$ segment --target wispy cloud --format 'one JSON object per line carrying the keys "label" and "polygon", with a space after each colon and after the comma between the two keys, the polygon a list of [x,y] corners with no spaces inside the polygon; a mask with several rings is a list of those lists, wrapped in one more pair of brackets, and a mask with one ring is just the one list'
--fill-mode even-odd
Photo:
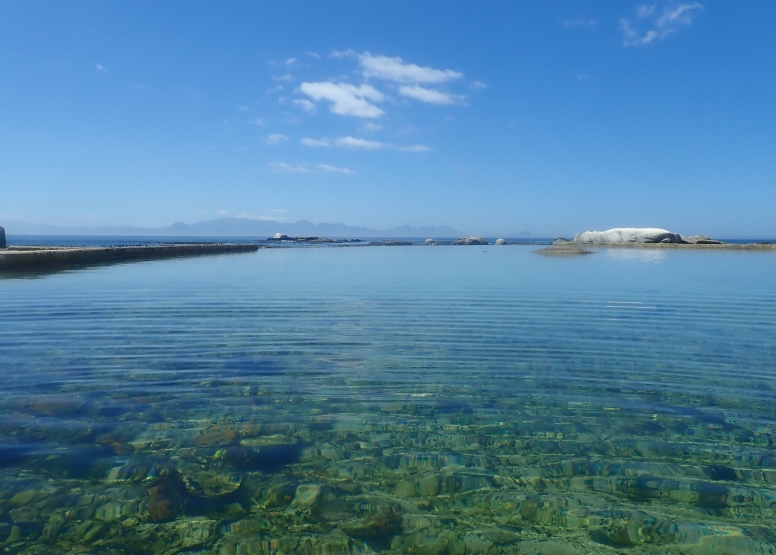
{"label": "wispy cloud", "polygon": [[240,106],[238,109],[241,111],[246,112],[250,112],[250,109],[246,106]]}
{"label": "wispy cloud", "polygon": [[463,73],[448,69],[442,70],[424,66],[408,63],[399,57],[391,57],[380,55],[372,55],[369,51],[357,55],[364,76],[401,83],[441,83],[446,82],[464,77]]}
{"label": "wispy cloud", "polygon": [[265,90],[265,93],[270,94],[276,93],[280,92],[284,90],[284,87],[281,85],[276,85],[278,86],[271,87]]}
{"label": "wispy cloud", "polygon": [[315,111],[315,104],[309,100],[305,99],[296,99],[292,102],[297,105],[307,112],[311,113]]}
{"label": "wispy cloud", "polygon": [[319,139],[305,138],[301,139],[300,143],[309,147],[323,147],[327,148],[334,147],[368,150],[387,149],[410,152],[429,152],[433,149],[424,145],[412,145],[408,146],[396,145],[379,141],[349,136],[344,136],[332,139],[325,137]]}
{"label": "wispy cloud", "polygon": [[362,131],[372,133],[380,130],[384,127],[371,121],[366,121],[359,127]]}
{"label": "wispy cloud", "polygon": [[282,75],[277,76],[273,76],[272,79],[276,81],[292,81],[295,79],[294,78],[291,74],[287,73]]}
{"label": "wispy cloud", "polygon": [[409,85],[403,85],[399,87],[399,94],[427,103],[443,105],[453,104],[460,101],[465,100],[465,97],[448,93],[441,91],[427,88],[417,85],[407,86]]}
{"label": "wispy cloud", "polygon": [[318,164],[314,166],[311,166],[307,164],[291,165],[284,162],[276,162],[269,164],[271,170],[276,173],[289,173],[312,174],[324,174],[333,173],[346,174],[350,175],[356,173],[348,168],[335,166],[327,164]]}
{"label": "wispy cloud", "polygon": [[307,138],[302,138],[299,142],[305,146],[312,147],[328,147],[332,146],[330,139],[326,138],[317,139]]}
{"label": "wispy cloud", "polygon": [[363,84],[358,87],[345,83],[321,82],[304,82],[298,89],[315,101],[325,100],[331,102],[330,111],[336,114],[368,118],[378,117],[385,112],[370,102],[382,102],[385,96],[369,84]]}
{"label": "wispy cloud", "polygon": [[561,26],[567,28],[579,27],[584,28],[593,28],[597,26],[597,21],[592,18],[576,17],[576,18],[563,19],[560,23]]}
{"label": "wispy cloud", "polygon": [[488,88],[488,85],[484,82],[479,80],[475,80],[475,81],[470,82],[470,86],[472,89],[479,90]]}
{"label": "wispy cloud", "polygon": [[678,31],[681,26],[687,26],[692,23],[699,10],[703,8],[702,4],[696,2],[691,4],[678,4],[660,11],[657,8],[657,3],[639,6],[636,10],[636,14],[638,22],[634,22],[629,19],[625,18],[620,21],[620,26],[623,37],[623,46],[628,47],[649,44],[665,38]]}
{"label": "wispy cloud", "polygon": [[286,211],[285,209],[281,209],[278,208],[274,209],[270,212],[277,213],[285,213]]}
{"label": "wispy cloud", "polygon": [[286,142],[290,139],[288,137],[282,134],[270,134],[266,139],[266,143],[269,145],[278,145]]}
{"label": "wispy cloud", "polygon": [[578,72],[580,73],[575,73],[575,77],[578,82],[584,82],[590,80],[591,76],[590,73],[586,72]]}
{"label": "wispy cloud", "polygon": [[98,71],[107,72],[107,70],[105,67],[100,64],[96,64],[96,70]]}
{"label": "wispy cloud", "polygon": [[249,121],[250,124],[258,126],[264,126],[265,124],[263,118],[256,118],[254,119]]}
{"label": "wispy cloud", "polygon": [[298,64],[298,62],[297,58],[291,57],[290,57],[284,62],[286,66],[293,66],[297,64]]}

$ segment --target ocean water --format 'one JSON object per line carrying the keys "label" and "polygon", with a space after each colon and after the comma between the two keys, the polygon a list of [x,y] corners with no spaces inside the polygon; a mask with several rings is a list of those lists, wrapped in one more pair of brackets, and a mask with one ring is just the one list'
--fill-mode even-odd
{"label": "ocean water", "polygon": [[255,253],[121,264],[0,280],[0,544],[7,553],[172,553],[337,555],[379,553],[445,555],[504,554],[775,554],[776,542],[776,258],[772,252],[721,252],[599,248],[596,255],[559,259],[533,255],[529,246],[264,249]]}

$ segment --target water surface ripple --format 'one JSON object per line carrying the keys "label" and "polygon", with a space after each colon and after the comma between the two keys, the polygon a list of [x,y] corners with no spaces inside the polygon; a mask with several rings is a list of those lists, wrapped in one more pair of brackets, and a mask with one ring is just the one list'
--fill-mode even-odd
{"label": "water surface ripple", "polygon": [[490,247],[275,250],[248,254],[130,264],[0,281],[0,543],[8,553],[172,553],[341,555],[376,553],[451,555],[518,553],[776,554],[776,310],[776,256],[758,252],[648,252],[607,250],[579,259],[548,259],[530,254],[533,247]]}

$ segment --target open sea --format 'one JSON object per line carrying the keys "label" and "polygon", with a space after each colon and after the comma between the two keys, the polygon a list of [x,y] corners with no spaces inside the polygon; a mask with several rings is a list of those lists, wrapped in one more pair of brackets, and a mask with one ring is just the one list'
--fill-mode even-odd
{"label": "open sea", "polygon": [[595,248],[597,255],[562,258],[533,255],[540,246],[261,249],[251,253],[96,266],[86,269],[0,277],[0,549],[9,554],[90,554],[347,555],[380,553],[429,555],[776,554],[776,257],[773,252]]}

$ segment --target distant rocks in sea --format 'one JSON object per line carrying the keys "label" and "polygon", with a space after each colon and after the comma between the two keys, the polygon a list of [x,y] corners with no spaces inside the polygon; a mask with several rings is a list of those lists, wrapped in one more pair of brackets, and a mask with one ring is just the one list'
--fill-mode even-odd
{"label": "distant rocks in sea", "polygon": [[313,236],[291,237],[281,233],[277,233],[268,239],[269,242],[280,242],[303,243],[323,244],[328,243],[360,243],[365,242],[360,239],[342,239],[338,240],[327,238],[322,238]]}
{"label": "distant rocks in sea", "polygon": [[436,245],[436,241],[432,238],[429,238],[424,241],[425,246],[426,245]]}
{"label": "distant rocks in sea", "polygon": [[611,244],[624,244],[628,243],[647,244],[664,243],[687,244],[721,244],[721,241],[717,241],[703,235],[696,235],[685,237],[677,233],[658,228],[614,228],[606,231],[584,231],[577,234],[573,240],[574,243]]}
{"label": "distant rocks in sea", "polygon": [[507,245],[509,244],[507,240],[502,238],[500,238],[495,241],[495,245]]}
{"label": "distant rocks in sea", "polygon": [[452,245],[487,245],[488,243],[484,238],[475,236],[468,236],[470,237],[465,237],[457,239],[458,240],[453,241]]}
{"label": "distant rocks in sea", "polygon": [[410,242],[399,240],[382,240],[380,241],[374,241],[369,243],[369,246],[409,246],[413,244]]}
{"label": "distant rocks in sea", "polygon": [[6,237],[4,228],[0,225],[0,249],[4,249],[8,246],[7,245]]}

